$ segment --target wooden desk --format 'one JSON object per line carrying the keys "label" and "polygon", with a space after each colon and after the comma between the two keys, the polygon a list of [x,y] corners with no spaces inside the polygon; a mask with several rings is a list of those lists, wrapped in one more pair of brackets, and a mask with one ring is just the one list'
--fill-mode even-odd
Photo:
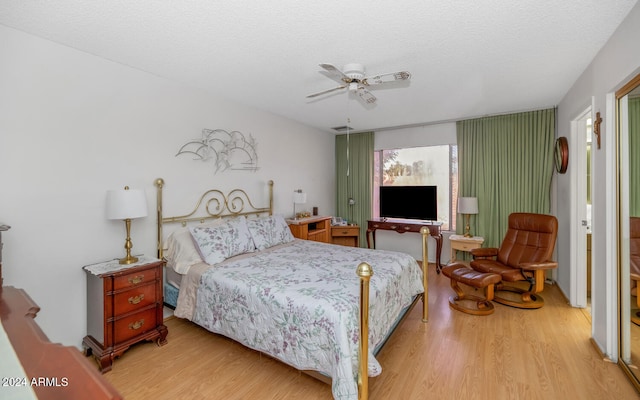
{"label": "wooden desk", "polygon": [[[436,222],[428,222],[416,220],[394,219],[376,219],[368,221],[367,238],[367,246],[372,249],[370,237],[372,239],[373,247],[375,249],[375,234],[376,230],[381,230],[394,231],[399,233],[412,232],[419,233],[422,227],[428,227],[431,236],[436,240],[436,269],[437,273],[440,273],[441,265],[441,254],[443,242],[443,236],[441,230],[442,223]],[[428,260],[424,260],[423,261],[428,262]]]}

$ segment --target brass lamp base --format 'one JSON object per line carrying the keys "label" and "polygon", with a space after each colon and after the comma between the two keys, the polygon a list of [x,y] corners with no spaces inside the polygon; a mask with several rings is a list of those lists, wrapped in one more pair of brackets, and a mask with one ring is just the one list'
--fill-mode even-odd
{"label": "brass lamp base", "polygon": [[119,264],[125,265],[128,264],[132,264],[138,262],[138,257],[127,255],[128,256],[119,260]]}
{"label": "brass lamp base", "polygon": [[474,236],[470,234],[470,224],[469,222],[470,216],[471,215],[467,214],[464,216],[466,217],[466,221],[465,232],[463,236],[469,238]]}
{"label": "brass lamp base", "polygon": [[126,257],[119,260],[119,264],[125,265],[126,264],[130,264],[134,263],[138,261],[137,257],[131,255],[132,243],[130,236],[131,219],[125,219],[126,235],[126,239],[124,247],[126,251]]}

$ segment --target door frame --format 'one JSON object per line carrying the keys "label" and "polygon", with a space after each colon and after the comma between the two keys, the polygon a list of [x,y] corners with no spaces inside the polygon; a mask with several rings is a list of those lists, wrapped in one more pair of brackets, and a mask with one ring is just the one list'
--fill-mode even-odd
{"label": "door frame", "polygon": [[[587,230],[583,223],[586,219],[586,212],[587,196],[586,192],[587,178],[586,163],[587,159],[586,120],[592,117],[593,104],[576,116],[570,123],[570,142],[574,144],[570,149],[569,160],[573,159],[570,170],[571,192],[570,244],[571,258],[570,301],[572,307],[587,308],[587,249],[586,238]],[[593,165],[593,150],[591,156],[591,165]]]}

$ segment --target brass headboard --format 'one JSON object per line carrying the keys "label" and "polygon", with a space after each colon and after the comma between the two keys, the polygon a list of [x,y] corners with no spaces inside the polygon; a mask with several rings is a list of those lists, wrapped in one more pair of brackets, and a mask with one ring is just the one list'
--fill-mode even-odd
{"label": "brass headboard", "polygon": [[164,181],[161,177],[154,181],[157,188],[157,252],[158,258],[163,259],[163,224],[168,223],[179,223],[185,226],[189,222],[197,221],[202,223],[208,220],[223,218],[227,217],[244,216],[267,214],[272,216],[273,210],[273,180],[268,181],[269,191],[269,203],[268,207],[259,208],[254,206],[246,192],[241,189],[236,189],[232,190],[225,195],[222,191],[215,189],[208,190],[201,196],[193,210],[189,213],[184,215],[168,217],[163,217],[162,196]]}

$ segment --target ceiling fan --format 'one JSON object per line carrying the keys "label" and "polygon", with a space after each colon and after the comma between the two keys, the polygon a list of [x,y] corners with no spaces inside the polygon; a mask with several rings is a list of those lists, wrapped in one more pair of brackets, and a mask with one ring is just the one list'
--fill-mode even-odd
{"label": "ceiling fan", "polygon": [[365,103],[370,104],[376,103],[377,98],[366,88],[373,86],[395,81],[410,80],[411,74],[407,71],[402,71],[372,76],[364,76],[365,69],[363,64],[351,63],[345,65],[342,71],[330,64],[319,64],[329,75],[339,81],[343,82],[340,86],[308,95],[307,98],[312,98],[346,88],[351,92],[355,92]]}

